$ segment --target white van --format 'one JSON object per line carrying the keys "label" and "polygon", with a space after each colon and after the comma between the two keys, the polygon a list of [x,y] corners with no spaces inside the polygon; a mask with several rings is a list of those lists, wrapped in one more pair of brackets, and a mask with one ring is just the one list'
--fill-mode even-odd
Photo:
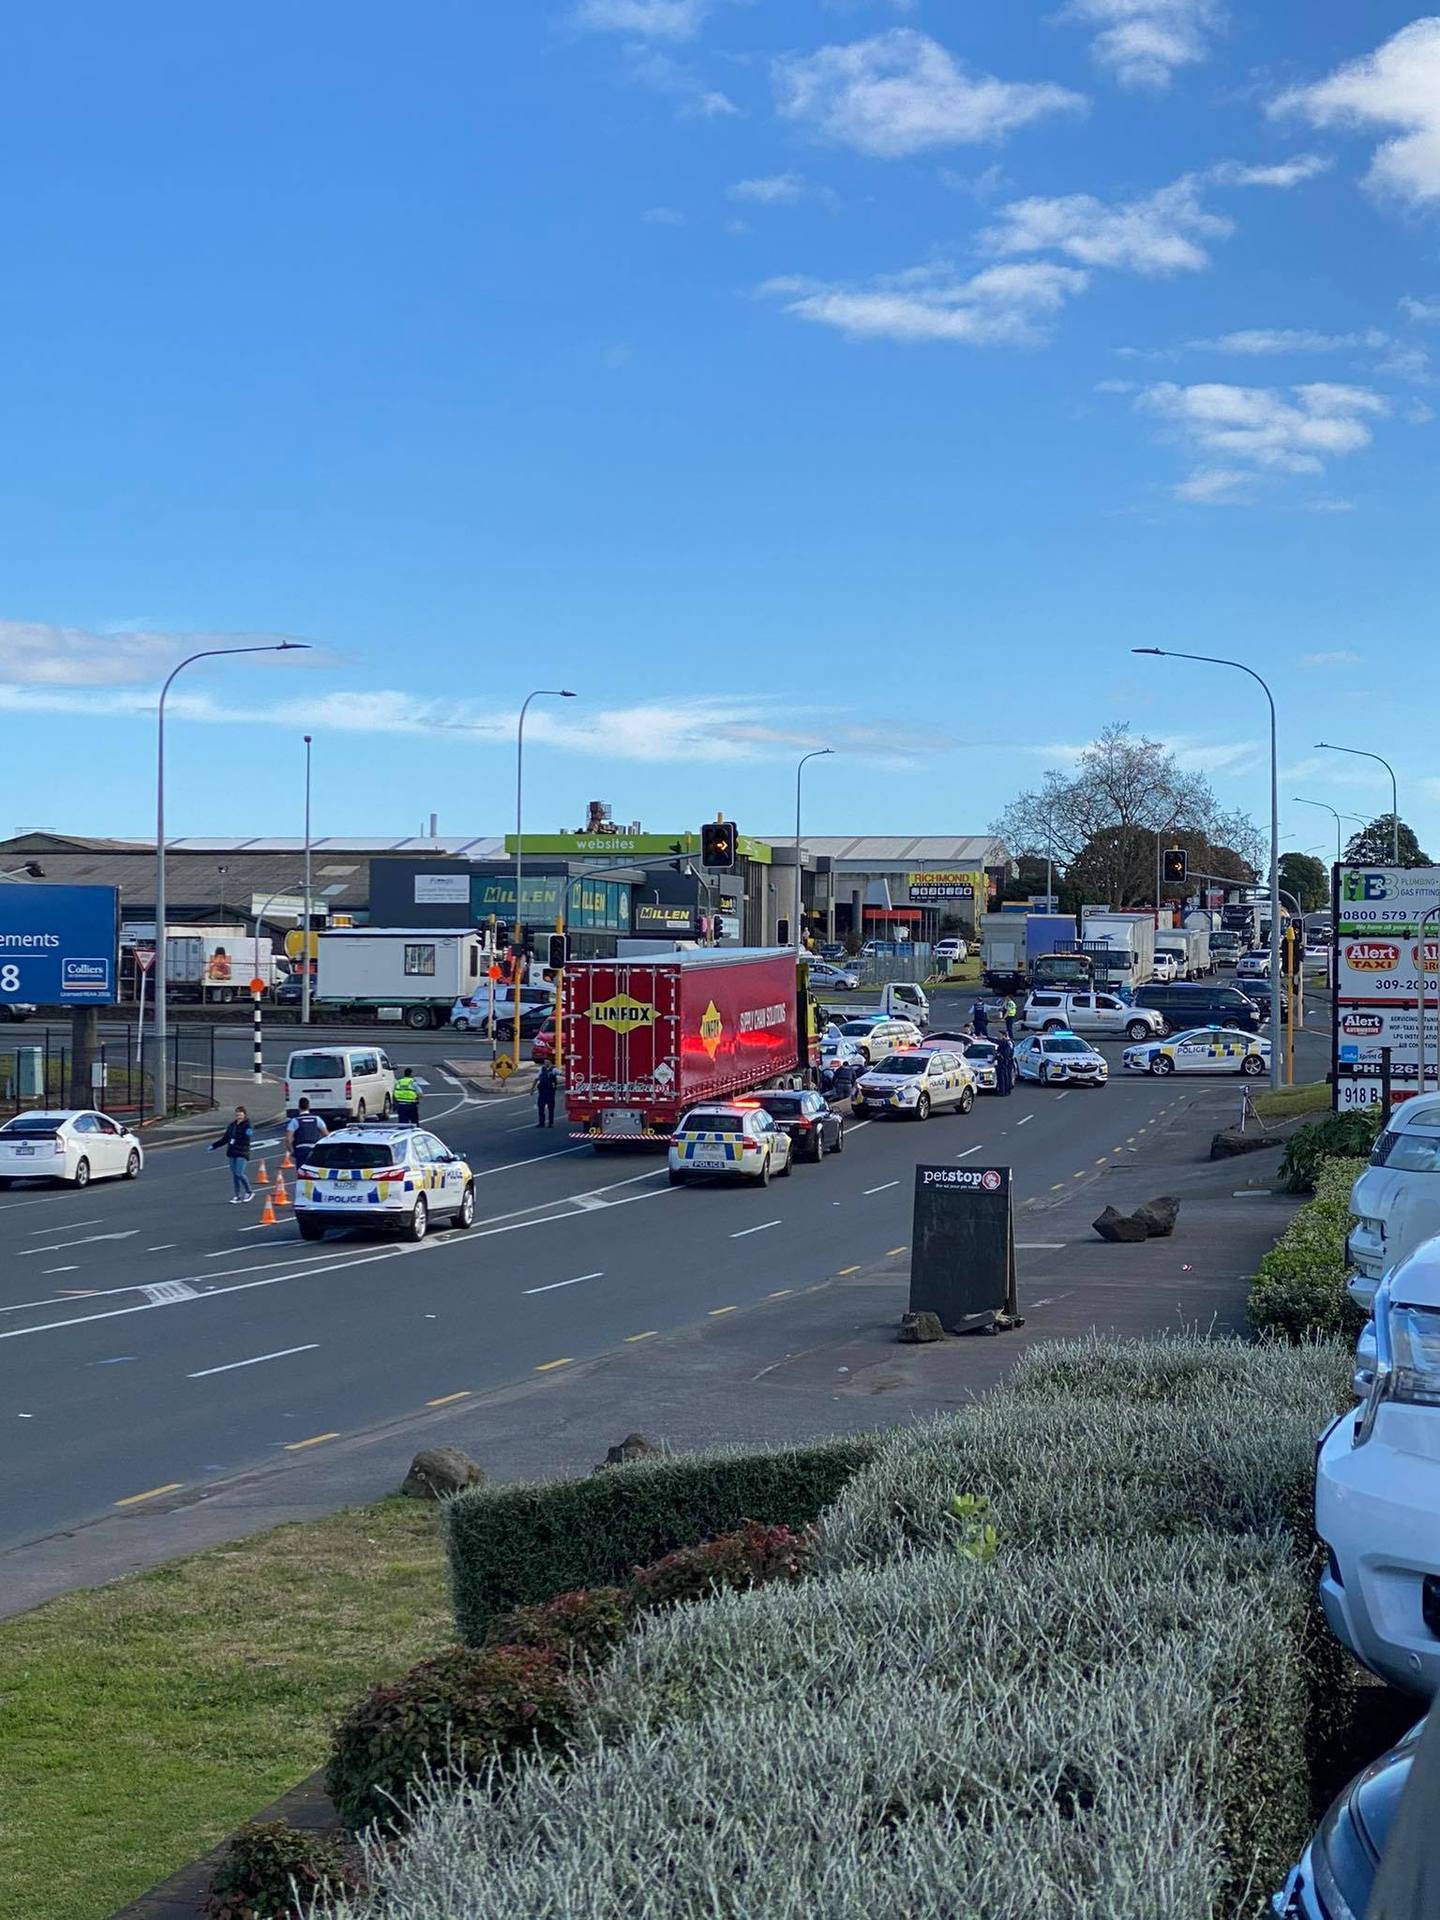
{"label": "white van", "polygon": [[339,1046],[317,1045],[291,1052],[287,1061],[284,1083],[286,1114],[295,1114],[301,1096],[309,1099],[310,1109],[328,1123],[391,1116],[396,1073],[383,1049],[373,1046]]}
{"label": "white van", "polygon": [[918,984],[911,982],[889,982],[882,990],[879,1002],[879,1010],[893,1018],[908,1020],[923,1031],[929,1027],[930,1011],[927,996]]}
{"label": "white van", "polygon": [[1356,1218],[1346,1243],[1352,1270],[1348,1290],[1369,1309],[1382,1276],[1440,1231],[1440,1095],[1431,1093],[1405,1100],[1394,1112],[1371,1152],[1370,1163],[1353,1184],[1349,1208]]}

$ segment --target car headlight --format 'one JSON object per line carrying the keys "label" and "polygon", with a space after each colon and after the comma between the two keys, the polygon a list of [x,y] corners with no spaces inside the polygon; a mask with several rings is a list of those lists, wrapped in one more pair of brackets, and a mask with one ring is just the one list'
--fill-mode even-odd
{"label": "car headlight", "polygon": [[1392,1306],[1388,1312],[1393,1360],[1390,1396],[1399,1403],[1440,1407],[1440,1310]]}

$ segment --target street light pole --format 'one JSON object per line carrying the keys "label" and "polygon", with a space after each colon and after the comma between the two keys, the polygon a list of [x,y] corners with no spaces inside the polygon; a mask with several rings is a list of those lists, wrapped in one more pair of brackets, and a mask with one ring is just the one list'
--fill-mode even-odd
{"label": "street light pole", "polygon": [[1278,786],[1277,732],[1275,703],[1268,684],[1257,671],[1236,660],[1151,647],[1130,649],[1135,654],[1179,658],[1210,664],[1219,664],[1245,673],[1261,687],[1267,698],[1270,722],[1270,780],[1271,820],[1269,882],[1271,913],[1269,949],[1271,990],[1270,1039],[1271,1043],[1270,1083],[1274,1090],[1280,1087],[1281,1060],[1280,983],[1280,922]]}
{"label": "street light pole", "polygon": [[801,845],[801,776],[804,765],[811,759],[832,754],[835,750],[828,748],[814,750],[802,756],[796,765],[796,803],[794,856],[795,860],[795,918],[793,932],[797,957],[803,952],[802,909]]}
{"label": "street light pole", "polygon": [[304,804],[304,853],[303,906],[304,910],[301,953],[302,971],[301,1022],[306,1025],[310,1024],[312,991],[310,947],[311,935],[310,931],[312,888],[311,859],[311,761],[312,735],[303,736],[305,753]]}
{"label": "street light pole", "polygon": [[[522,704],[517,723],[516,794],[516,823],[514,948],[519,950],[522,934],[521,905],[521,889],[523,854],[523,744],[526,713],[532,700],[538,697],[576,698],[574,691],[563,689],[536,689],[528,694]],[[514,1052],[514,1065],[517,1070],[520,1063],[520,1035],[521,1013],[520,981],[517,974],[515,981]]]}
{"label": "street light pole", "polygon": [[1335,821],[1336,839],[1336,862],[1340,862],[1342,855],[1342,844],[1341,813],[1326,803],[1311,800],[1298,796],[1291,796],[1295,803],[1321,808],[1332,813]]}
{"label": "street light pole", "polygon": [[1399,824],[1398,801],[1398,786],[1394,770],[1390,763],[1377,753],[1326,742],[1320,742],[1315,745],[1320,749],[1343,752],[1359,757],[1369,758],[1384,766],[1390,777],[1392,788],[1392,864],[1399,866],[1399,849],[1398,830]]}
{"label": "street light pole", "polygon": [[286,640],[275,644],[204,649],[184,658],[174,667],[164,682],[159,696],[157,725],[155,957],[154,1027],[155,1031],[154,1111],[157,1119],[163,1119],[168,1111],[166,1089],[168,1070],[165,848],[165,704],[172,683],[185,668],[204,658],[308,649],[308,644]]}

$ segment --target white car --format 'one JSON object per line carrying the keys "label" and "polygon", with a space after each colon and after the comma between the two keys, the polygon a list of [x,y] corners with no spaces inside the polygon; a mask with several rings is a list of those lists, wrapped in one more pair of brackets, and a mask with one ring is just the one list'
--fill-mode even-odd
{"label": "white car", "polygon": [[821,988],[829,990],[854,991],[859,985],[859,975],[852,968],[812,958],[808,966],[809,982],[812,988]]}
{"label": "white car", "polygon": [[932,957],[938,961],[947,962],[964,960],[968,955],[968,946],[966,940],[958,936],[947,936],[936,942],[932,949]]}
{"label": "white car", "polygon": [[948,1107],[968,1115],[976,1099],[976,1076],[960,1051],[923,1047],[884,1057],[861,1077],[852,1096],[852,1111],[856,1116],[891,1112],[922,1122],[934,1111]]}
{"label": "white car", "polygon": [[1087,992],[1036,988],[1028,997],[1021,1020],[1022,1028],[1032,1031],[1057,1031],[1062,1029],[1097,1037],[1119,1038],[1125,1036],[1137,1041],[1161,1035],[1165,1029],[1164,1017],[1155,1010],[1129,1004],[1113,994],[1102,991]]}
{"label": "white car", "polygon": [[1269,978],[1271,970],[1269,949],[1252,948],[1242,953],[1236,963],[1236,978]]}
{"label": "white car", "polygon": [[821,1069],[833,1071],[843,1063],[855,1070],[863,1070],[868,1058],[861,1046],[854,1040],[838,1034],[822,1038],[820,1059]]}
{"label": "white car", "polygon": [[292,1052],[287,1059],[284,1082],[284,1094],[287,1116],[294,1117],[301,1096],[308,1099],[311,1111],[331,1125],[391,1115],[396,1075],[386,1052],[378,1046],[314,1045],[313,1046]]}
{"label": "white car", "polygon": [[14,1179],[51,1179],[83,1188],[94,1178],[120,1177],[137,1179],[144,1165],[143,1149],[137,1137],[109,1115],[93,1110],[34,1110],[17,1115],[0,1127],[0,1187],[8,1187]]}
{"label": "white car", "polygon": [[793,1171],[793,1146],[789,1136],[762,1107],[747,1102],[706,1104],[687,1111],[671,1138],[668,1154],[668,1175],[671,1186],[682,1185],[693,1177],[703,1175],[753,1180],[765,1187],[773,1174],[786,1177]]}
{"label": "white car", "polygon": [[1176,956],[1171,952],[1164,950],[1157,950],[1153,955],[1151,972],[1154,981],[1161,984],[1169,984],[1181,978],[1181,970]]}
{"label": "white car", "polygon": [[1062,1031],[1040,1034],[1021,1041],[1014,1050],[1018,1078],[1036,1081],[1042,1085],[1083,1085],[1104,1086],[1108,1080],[1108,1066],[1103,1056],[1087,1042],[1072,1032]]}
{"label": "white car", "polygon": [[1317,1533],[1328,1554],[1318,1591],[1332,1632],[1370,1669],[1400,1689],[1432,1697],[1440,1690],[1440,1240],[1428,1239],[1389,1272],[1375,1295],[1373,1342],[1361,1341],[1362,1360],[1369,1344],[1374,1366],[1356,1378],[1366,1395],[1354,1411],[1339,1416],[1322,1438],[1317,1458],[1315,1512]]}
{"label": "white car", "polygon": [[[477,992],[472,996],[462,996],[453,1003],[449,1017],[451,1027],[460,1032],[483,1032],[487,1030],[491,1011],[489,992]],[[554,1005],[553,989],[545,985],[519,987],[521,1034],[537,1030],[552,1014]],[[502,1034],[508,1029],[513,1033],[515,1016],[516,988],[497,984],[494,994],[494,1015],[496,1030]]]}
{"label": "white car", "polygon": [[1176,1072],[1236,1072],[1254,1078],[1269,1072],[1270,1048],[1268,1040],[1240,1030],[1217,1027],[1192,1028],[1167,1039],[1155,1040],[1125,1049],[1121,1064],[1126,1072],[1143,1072],[1161,1076]]}
{"label": "white car", "polygon": [[421,1128],[375,1122],[336,1130],[300,1153],[295,1175],[294,1214],[302,1239],[321,1240],[329,1226],[359,1226],[397,1231],[410,1242],[422,1242],[433,1223],[470,1228],[476,1210],[471,1167],[433,1134]]}
{"label": "white car", "polygon": [[909,1020],[883,1015],[871,1015],[843,1023],[838,1030],[839,1037],[851,1040],[860,1048],[868,1063],[899,1049],[918,1046],[923,1036],[918,1026]]}
{"label": "white car", "polygon": [[1402,1102],[1371,1150],[1369,1165],[1357,1178],[1351,1192],[1350,1211],[1356,1217],[1347,1242],[1347,1254],[1353,1270],[1348,1284],[1353,1297],[1368,1307],[1384,1273],[1440,1231],[1440,1095],[1428,1094]]}

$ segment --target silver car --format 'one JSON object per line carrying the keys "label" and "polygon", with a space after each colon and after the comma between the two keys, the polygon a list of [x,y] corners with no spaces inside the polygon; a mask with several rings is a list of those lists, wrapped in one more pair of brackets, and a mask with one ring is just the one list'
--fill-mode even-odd
{"label": "silver car", "polygon": [[1043,1033],[1024,1040],[1014,1049],[1017,1077],[1044,1085],[1085,1085],[1104,1086],[1108,1080],[1108,1066],[1103,1056],[1087,1042],[1072,1032],[1061,1031]]}

